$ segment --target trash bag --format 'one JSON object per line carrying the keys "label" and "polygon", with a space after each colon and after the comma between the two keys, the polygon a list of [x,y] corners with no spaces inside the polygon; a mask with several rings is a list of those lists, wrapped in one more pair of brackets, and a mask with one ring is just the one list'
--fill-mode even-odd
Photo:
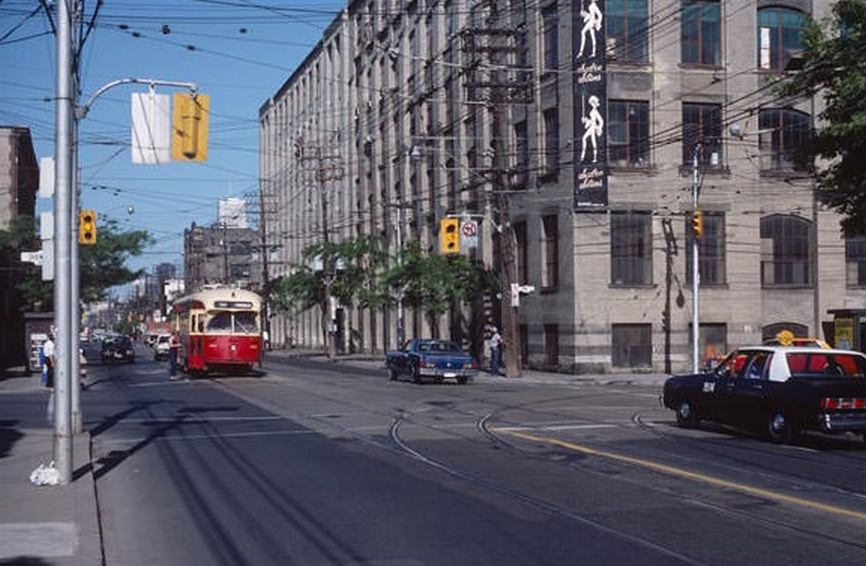
{"label": "trash bag", "polygon": [[58,485],[60,480],[58,471],[55,467],[55,462],[51,461],[47,466],[40,464],[30,475],[30,481],[35,485]]}

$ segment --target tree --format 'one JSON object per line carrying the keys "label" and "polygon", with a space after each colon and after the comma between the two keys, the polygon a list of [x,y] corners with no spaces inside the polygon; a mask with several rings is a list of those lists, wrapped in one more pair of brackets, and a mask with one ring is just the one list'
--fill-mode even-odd
{"label": "tree", "polygon": [[816,174],[819,184],[819,195],[822,202],[842,215],[842,230],[849,236],[866,234],[866,122],[866,65],[862,56],[866,51],[866,0],[839,0],[833,7],[831,16],[822,22],[812,22],[804,32],[803,69],[781,81],[777,89],[782,96],[798,97],[822,94],[826,105],[819,116],[825,123],[801,149],[797,157],[801,164],[809,166],[817,161],[820,165]]}
{"label": "tree", "polygon": [[424,251],[418,241],[410,241],[405,244],[402,254],[402,264],[393,266],[383,274],[383,282],[386,287],[395,290],[389,296],[402,291],[407,304],[423,310],[435,336],[439,336],[439,318],[456,304],[468,302],[479,292],[498,288],[498,279],[494,273],[463,255],[443,255]]}
{"label": "tree", "polygon": [[[109,288],[131,282],[139,277],[143,270],[131,270],[125,264],[131,257],[138,256],[153,240],[146,231],[121,231],[116,221],[109,221],[99,227],[99,236],[95,245],[79,247],[80,279],[80,297],[83,302],[92,302],[104,299]],[[0,261],[5,262],[9,258],[15,259],[20,251],[36,249],[38,242],[33,217],[22,216],[15,219],[9,230],[0,230]],[[31,265],[26,267],[24,276],[17,286],[21,292],[26,308],[37,310],[49,310],[53,306],[53,282],[41,281],[41,269]]]}
{"label": "tree", "polygon": [[383,251],[380,239],[372,236],[363,236],[340,242],[320,242],[306,247],[302,252],[303,264],[294,265],[291,273],[276,280],[271,287],[271,300],[275,309],[285,312],[302,312],[317,306],[321,309],[323,337],[327,334],[330,321],[330,309],[326,302],[326,289],[330,286],[330,295],[344,305],[358,305],[374,309],[384,303],[377,276],[387,261],[387,254]]}

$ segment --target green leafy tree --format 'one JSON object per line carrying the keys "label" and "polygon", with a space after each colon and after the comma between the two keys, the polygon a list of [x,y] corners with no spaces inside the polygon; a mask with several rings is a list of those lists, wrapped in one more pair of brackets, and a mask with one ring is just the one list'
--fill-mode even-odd
{"label": "green leafy tree", "polygon": [[323,334],[327,332],[329,310],[326,300],[328,292],[343,305],[351,306],[358,305],[369,308],[376,308],[384,302],[378,281],[377,275],[387,261],[387,257],[378,238],[369,235],[338,242],[321,242],[306,247],[302,253],[304,263],[293,267],[291,274],[280,278],[272,284],[270,297],[275,309],[285,312],[302,312],[317,306],[321,309]]}
{"label": "green leafy tree", "polygon": [[[122,231],[116,222],[110,221],[100,225],[96,245],[79,247],[80,279],[80,297],[83,302],[93,302],[105,298],[110,287],[131,282],[141,275],[143,270],[131,270],[125,265],[130,258],[141,254],[153,241],[146,231]],[[38,245],[35,228],[36,224],[32,217],[21,216],[15,219],[9,230],[0,230],[0,261],[15,260],[20,251],[37,249]],[[53,283],[41,281],[41,269],[34,266],[27,266],[21,281],[16,285],[22,294],[25,308],[36,310],[51,310],[53,303]]]}
{"label": "green leafy tree", "polygon": [[819,194],[823,202],[843,216],[842,227],[846,235],[866,234],[866,122],[866,65],[863,60],[866,49],[866,0],[840,0],[833,6],[831,16],[821,22],[812,22],[804,32],[803,69],[782,81],[777,87],[781,95],[794,97],[822,95],[826,105],[819,116],[825,123],[801,149],[797,159],[804,165],[818,164]]}
{"label": "green leafy tree", "polygon": [[490,290],[498,288],[498,279],[492,271],[462,255],[443,255],[425,251],[418,241],[410,241],[404,246],[401,263],[394,265],[382,275],[383,284],[393,291],[388,294],[392,297],[401,291],[405,301],[410,306],[421,309],[427,317],[434,336],[440,336],[439,319],[455,305],[468,302],[483,290]]}

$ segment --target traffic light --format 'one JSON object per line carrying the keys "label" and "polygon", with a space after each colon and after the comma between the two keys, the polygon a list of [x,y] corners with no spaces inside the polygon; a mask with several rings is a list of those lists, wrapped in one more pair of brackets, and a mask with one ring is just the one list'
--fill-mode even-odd
{"label": "traffic light", "polygon": [[97,233],[96,220],[96,213],[92,210],[81,210],[79,213],[79,232],[78,241],[80,245],[94,245],[96,242]]}
{"label": "traffic light", "polygon": [[696,239],[700,239],[702,237],[704,229],[704,222],[703,213],[701,209],[696,209],[693,214],[692,223],[693,233]]}
{"label": "traffic light", "polygon": [[440,253],[447,254],[454,254],[459,253],[460,249],[459,218],[444,218],[440,220],[440,230],[439,234],[440,244]]}
{"label": "traffic light", "polygon": [[208,129],[209,119],[209,96],[200,94],[175,93],[173,103],[171,148],[172,160],[181,161],[205,161],[207,157]]}

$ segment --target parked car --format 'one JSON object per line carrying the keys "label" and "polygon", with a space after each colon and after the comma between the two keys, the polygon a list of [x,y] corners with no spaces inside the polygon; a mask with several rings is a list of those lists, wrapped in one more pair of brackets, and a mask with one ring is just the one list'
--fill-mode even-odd
{"label": "parked car", "polygon": [[753,428],[763,429],[772,442],[792,443],[803,431],[814,431],[827,434],[850,432],[866,435],[866,357],[861,352],[792,346],[757,346],[735,350],[714,370],[700,374],[673,376],[664,383],[663,406],[675,411],[678,424],[685,427],[693,427],[706,420]]}
{"label": "parked car", "polygon": [[168,359],[170,347],[169,347],[171,335],[169,334],[160,334],[156,339],[153,345],[154,353],[154,360]]}
{"label": "parked car", "polygon": [[447,378],[455,378],[459,384],[467,384],[468,378],[476,376],[478,367],[474,359],[463,351],[456,343],[450,341],[426,339],[427,340],[416,339],[407,341],[401,350],[387,353],[385,363],[391,380],[397,380],[402,376],[409,376],[416,383],[420,383],[423,377],[433,377],[437,383]]}
{"label": "parked car", "polygon": [[129,337],[125,336],[110,336],[103,339],[101,350],[101,358],[103,363],[120,360],[130,363],[134,363],[135,355],[133,346]]}

